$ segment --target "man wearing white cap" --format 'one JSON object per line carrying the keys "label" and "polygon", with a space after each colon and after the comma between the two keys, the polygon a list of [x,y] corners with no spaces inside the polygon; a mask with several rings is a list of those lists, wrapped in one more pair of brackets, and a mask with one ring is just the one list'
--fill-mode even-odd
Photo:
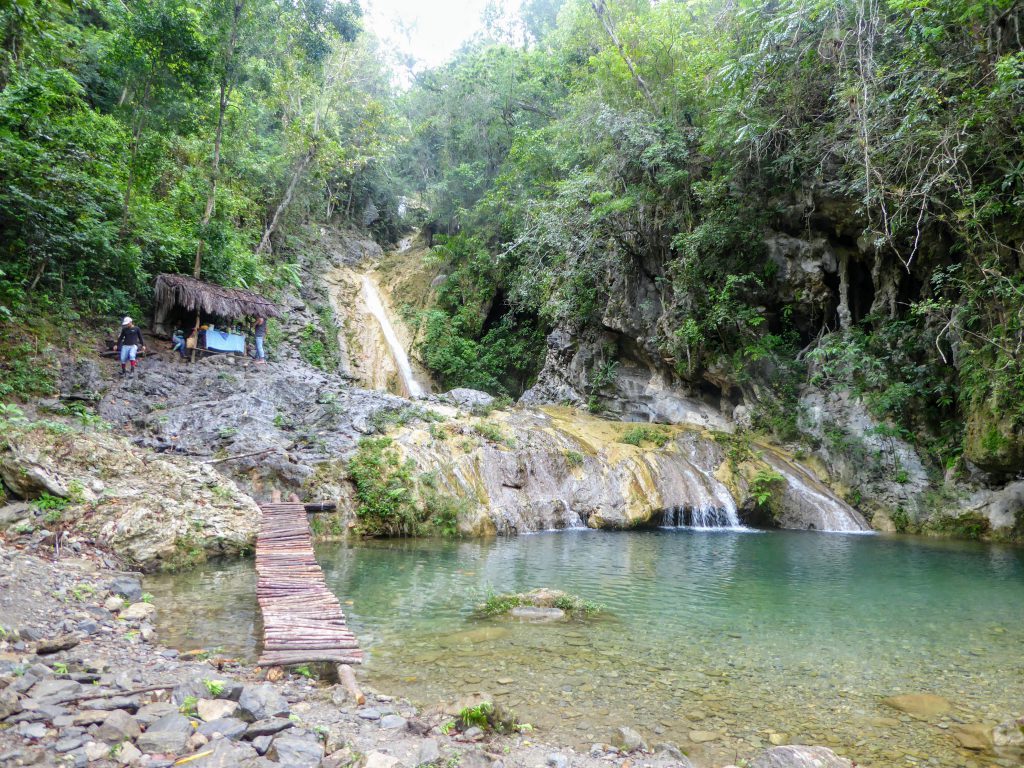
{"label": "man wearing white cap", "polygon": [[120,334],[114,348],[115,350],[120,349],[121,377],[126,375],[126,365],[130,360],[130,370],[127,375],[134,375],[137,363],[135,358],[140,347],[144,353],[146,349],[140,329],[135,326],[131,317],[127,316],[123,320]]}

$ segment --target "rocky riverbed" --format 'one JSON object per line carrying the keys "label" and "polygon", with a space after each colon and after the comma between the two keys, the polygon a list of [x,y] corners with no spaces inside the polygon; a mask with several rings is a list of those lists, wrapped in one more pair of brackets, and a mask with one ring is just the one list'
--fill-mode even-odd
{"label": "rocky riverbed", "polygon": [[[584,753],[544,743],[543,734],[527,733],[499,736],[477,728],[451,729],[457,708],[420,711],[407,701],[366,689],[367,701],[356,704],[343,687],[295,673],[267,681],[268,672],[210,652],[182,654],[159,644],[152,619],[161,606],[151,603],[136,575],[125,571],[114,556],[86,546],[72,556],[55,559],[45,543],[18,545],[0,542],[0,765],[157,766],[357,766],[361,768],[414,768],[421,766],[596,768],[685,768],[692,763],[672,744],[648,745],[627,725],[608,734],[608,743],[596,744]],[[780,746],[751,759],[750,768],[850,768],[853,764],[821,747]]]}

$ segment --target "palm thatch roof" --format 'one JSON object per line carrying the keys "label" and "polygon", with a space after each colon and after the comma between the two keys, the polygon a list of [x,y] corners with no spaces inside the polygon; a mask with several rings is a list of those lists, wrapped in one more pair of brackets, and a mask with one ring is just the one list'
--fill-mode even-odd
{"label": "palm thatch roof", "polygon": [[253,292],[241,289],[228,288],[183,275],[171,274],[161,274],[156,277],[154,298],[158,308],[168,309],[176,305],[188,311],[200,310],[204,313],[232,319],[248,316],[261,317],[281,317],[282,310],[273,302]]}

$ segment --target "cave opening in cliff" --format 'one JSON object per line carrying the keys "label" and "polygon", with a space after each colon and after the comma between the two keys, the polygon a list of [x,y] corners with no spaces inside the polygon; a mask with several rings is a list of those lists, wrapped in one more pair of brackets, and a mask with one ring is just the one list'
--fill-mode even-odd
{"label": "cave opening in cliff", "polygon": [[856,323],[863,319],[871,310],[875,296],[875,287],[870,266],[857,258],[849,258],[847,266],[848,296],[848,305],[852,322]]}

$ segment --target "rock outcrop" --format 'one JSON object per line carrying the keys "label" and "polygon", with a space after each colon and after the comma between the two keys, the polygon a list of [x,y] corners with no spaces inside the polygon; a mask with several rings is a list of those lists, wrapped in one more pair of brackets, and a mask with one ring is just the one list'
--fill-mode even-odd
{"label": "rock outcrop", "polygon": [[[711,432],[687,426],[650,426],[603,420],[569,408],[550,407],[494,412],[485,418],[457,414],[439,422],[411,424],[389,434],[405,459],[411,462],[413,476],[429,478],[433,488],[460,501],[459,527],[464,534],[499,534],[578,527],[621,529],[658,525],[734,525],[738,523],[736,494],[743,495],[749,487],[729,477],[727,451]],[[758,446],[752,451],[780,473],[781,523],[790,527],[824,530],[867,530],[867,526],[857,513],[835,497],[806,470],[775,449]],[[346,490],[342,471],[320,473],[309,490],[311,495],[343,495]]]}
{"label": "rock outcrop", "polygon": [[45,493],[58,500],[28,508],[14,525],[32,527],[35,517],[50,514],[64,527],[120,554],[133,565],[148,570],[175,567],[213,555],[234,554],[252,548],[259,520],[259,510],[253,500],[210,466],[168,456],[155,456],[132,445],[126,439],[98,430],[73,428],[56,422],[10,428],[0,448],[0,477],[15,494],[31,499]]}

